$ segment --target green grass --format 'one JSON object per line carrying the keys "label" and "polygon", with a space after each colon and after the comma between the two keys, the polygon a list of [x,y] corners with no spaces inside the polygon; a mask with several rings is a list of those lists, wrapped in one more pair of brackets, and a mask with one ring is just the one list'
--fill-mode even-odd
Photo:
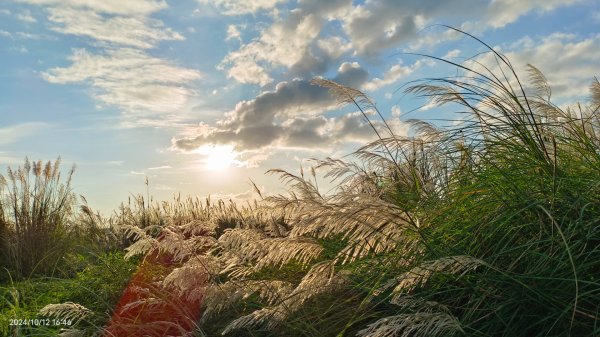
{"label": "green grass", "polygon": [[137,260],[126,261],[123,257],[123,253],[113,253],[86,260],[86,267],[79,272],[72,278],[61,278],[41,277],[7,283],[0,285],[0,314],[0,336],[54,336],[60,327],[65,328],[69,326],[53,327],[31,326],[23,326],[19,328],[9,326],[10,319],[42,319],[39,313],[40,309],[49,304],[68,302],[76,302],[93,311],[96,315],[81,325],[96,329],[106,323],[108,318],[137,265]]}

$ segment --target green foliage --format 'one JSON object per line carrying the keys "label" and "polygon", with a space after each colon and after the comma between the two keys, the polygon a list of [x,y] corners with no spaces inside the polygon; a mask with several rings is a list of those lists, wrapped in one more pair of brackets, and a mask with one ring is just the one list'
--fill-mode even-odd
{"label": "green foliage", "polygon": [[123,253],[112,253],[99,256],[95,259],[89,259],[85,261],[86,267],[73,278],[68,279],[50,278],[38,278],[0,285],[0,336],[15,336],[19,333],[23,336],[30,336],[39,335],[50,336],[54,334],[61,328],[69,328],[65,325],[49,327],[40,325],[36,326],[30,324],[18,327],[9,325],[11,319],[44,319],[38,312],[49,303],[76,302],[81,304],[96,313],[80,326],[91,328],[95,330],[105,324],[130,277],[137,265],[137,261],[128,261],[123,258]]}

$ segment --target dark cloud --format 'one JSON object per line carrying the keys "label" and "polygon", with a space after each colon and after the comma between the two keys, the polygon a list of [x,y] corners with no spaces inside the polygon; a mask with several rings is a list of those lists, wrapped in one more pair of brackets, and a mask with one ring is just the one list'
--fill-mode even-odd
{"label": "dark cloud", "polygon": [[[234,110],[228,113],[225,118],[212,127],[203,130],[197,137],[180,139],[174,142],[174,147],[188,151],[209,144],[232,144],[237,151],[254,150],[270,146],[310,148],[316,148],[330,145],[358,137],[364,139],[365,134],[373,132],[366,129],[367,124],[361,120],[362,116],[351,114],[337,118],[327,118],[322,114],[337,107],[337,100],[323,87],[312,85],[308,80],[296,79],[289,82],[281,82],[276,86],[274,91],[266,92],[252,100],[239,102]],[[368,72],[357,63],[343,63],[338,70],[338,74],[334,80],[347,85],[359,87],[368,79]]]}
{"label": "dark cloud", "polygon": [[312,13],[322,17],[331,17],[341,13],[342,11],[350,9],[352,5],[352,0],[329,0],[325,1],[321,0],[299,0],[299,8],[305,13]]}
{"label": "dark cloud", "polygon": [[338,75],[333,80],[341,84],[355,88],[360,88],[362,84],[366,82],[369,77],[369,73],[357,63],[344,62],[338,69]]}

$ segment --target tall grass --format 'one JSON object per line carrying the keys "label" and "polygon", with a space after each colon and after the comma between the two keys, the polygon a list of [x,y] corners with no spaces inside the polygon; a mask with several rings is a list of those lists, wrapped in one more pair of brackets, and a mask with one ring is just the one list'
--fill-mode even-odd
{"label": "tall grass", "polygon": [[[289,194],[265,197],[261,203],[241,209],[231,204],[181,200],[151,207],[139,200],[137,211],[124,207],[119,214],[134,238],[127,255],[167,252],[177,260],[175,267],[160,277],[162,287],[203,307],[194,332],[201,335],[256,336],[595,336],[600,335],[600,81],[593,79],[589,102],[564,109],[551,102],[551,90],[542,72],[529,65],[527,86],[506,57],[490,48],[497,64],[485,65],[472,60],[462,64],[451,63],[461,71],[460,75],[412,82],[406,91],[455,108],[460,119],[453,126],[441,127],[422,121],[411,121],[411,137],[396,136],[385,124],[371,123],[379,139],[358,149],[349,160],[321,159],[306,175],[273,170],[289,187]],[[377,108],[364,93],[321,78],[314,83],[327,87],[344,103],[354,104],[368,119]],[[339,185],[331,192],[320,191],[316,176],[319,169]],[[152,301],[169,299],[155,296]]]}
{"label": "tall grass", "polygon": [[63,257],[69,246],[68,236],[76,199],[71,190],[70,183],[74,168],[69,171],[66,177],[62,177],[59,169],[60,158],[53,163],[31,162],[26,158],[23,166],[14,170],[9,167],[6,176],[0,174],[0,254],[4,265],[18,277],[26,277],[36,273],[49,275],[57,268],[61,267]]}

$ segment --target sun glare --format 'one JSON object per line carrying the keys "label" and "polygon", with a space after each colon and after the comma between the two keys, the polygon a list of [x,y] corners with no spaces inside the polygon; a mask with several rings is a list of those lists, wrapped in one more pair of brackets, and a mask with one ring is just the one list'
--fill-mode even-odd
{"label": "sun glare", "polygon": [[213,171],[218,171],[225,170],[231,167],[237,163],[236,156],[237,156],[232,146],[207,146],[200,148],[198,152],[203,156],[202,160],[203,166],[206,170]]}

